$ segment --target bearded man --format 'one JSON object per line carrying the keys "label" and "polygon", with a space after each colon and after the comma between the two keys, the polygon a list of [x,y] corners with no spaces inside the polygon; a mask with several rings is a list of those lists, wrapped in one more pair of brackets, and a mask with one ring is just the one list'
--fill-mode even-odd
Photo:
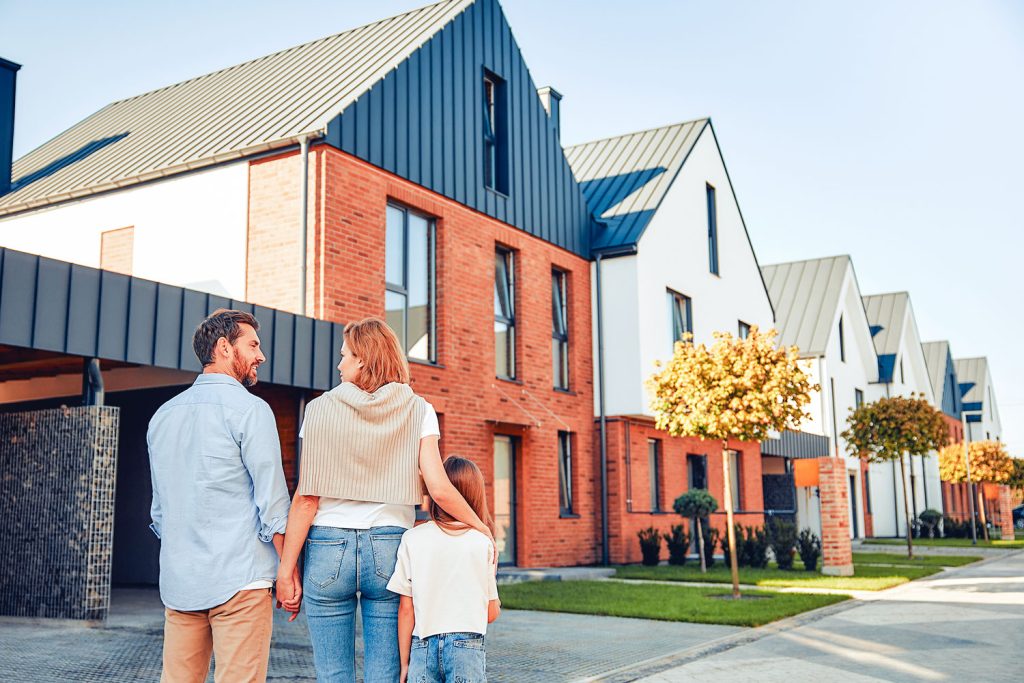
{"label": "bearded man", "polygon": [[257,369],[266,359],[260,347],[257,319],[243,311],[219,309],[204,320],[195,331],[192,346],[204,369],[192,386],[163,405],[151,420],[147,436],[152,479],[152,530],[160,539],[160,595],[165,607],[165,620],[162,682],[205,682],[213,653],[218,681],[266,681],[272,625],[272,591],[290,503],[282,467],[279,439],[274,416],[267,403],[246,390],[257,383]]}

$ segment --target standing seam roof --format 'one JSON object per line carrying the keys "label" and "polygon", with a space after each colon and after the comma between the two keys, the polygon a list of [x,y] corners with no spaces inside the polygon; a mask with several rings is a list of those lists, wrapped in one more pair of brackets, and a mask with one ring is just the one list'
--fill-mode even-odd
{"label": "standing seam roof", "polygon": [[983,403],[987,395],[987,357],[978,357],[977,358],[957,359],[954,362],[959,383],[972,385],[962,396],[963,403]]}
{"label": "standing seam roof", "polygon": [[864,296],[863,300],[869,323],[874,328],[881,327],[873,336],[876,352],[880,355],[891,355],[898,354],[905,320],[909,296],[906,292],[899,292],[875,295]]}
{"label": "standing seam roof", "polygon": [[841,300],[843,282],[851,263],[849,255],[831,257],[763,266],[761,270],[775,311],[776,323],[780,333],[779,342],[781,346],[798,346],[803,357],[824,355],[832,329],[832,322]]}

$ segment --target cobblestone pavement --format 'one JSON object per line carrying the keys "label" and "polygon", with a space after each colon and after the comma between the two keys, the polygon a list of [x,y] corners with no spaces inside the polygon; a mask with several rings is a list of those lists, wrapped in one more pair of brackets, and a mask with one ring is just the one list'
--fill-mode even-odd
{"label": "cobblestone pavement", "polygon": [[640,683],[678,683],[694,681],[781,683],[836,681],[864,683],[883,681],[963,681],[996,683],[1022,680],[1020,660],[1024,645],[1024,552],[1016,552],[900,586],[823,618],[784,629],[758,629],[743,635],[766,634],[751,641],[739,637],[737,646],[718,650],[715,655],[682,660],[680,666],[642,679]]}
{"label": "cobblestone pavement", "polygon": [[[570,681],[608,673],[745,630],[733,627],[505,610],[488,635],[488,663],[489,681],[522,683]],[[107,627],[99,628],[8,619],[0,621],[0,680],[22,683],[61,681],[155,681],[159,680],[162,639],[162,608],[154,589],[121,589],[115,591]],[[269,676],[270,681],[314,681],[311,652],[304,617],[291,624],[285,622],[286,613],[276,612]]]}

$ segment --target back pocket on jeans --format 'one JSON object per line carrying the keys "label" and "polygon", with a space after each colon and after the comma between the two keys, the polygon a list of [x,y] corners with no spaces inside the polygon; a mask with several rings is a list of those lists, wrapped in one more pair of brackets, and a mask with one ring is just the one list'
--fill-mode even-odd
{"label": "back pocket on jeans", "polygon": [[370,537],[376,574],[384,580],[389,580],[394,572],[397,559],[397,554],[403,533],[371,534]]}
{"label": "back pocket on jeans", "polygon": [[337,580],[339,575],[347,542],[347,539],[316,540],[308,539],[306,543],[306,558],[305,577],[314,585],[320,588],[325,588]]}

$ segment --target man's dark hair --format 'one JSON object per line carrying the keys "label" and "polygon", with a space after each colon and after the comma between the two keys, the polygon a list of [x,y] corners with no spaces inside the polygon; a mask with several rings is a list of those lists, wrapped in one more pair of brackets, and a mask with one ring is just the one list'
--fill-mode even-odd
{"label": "man's dark hair", "polygon": [[212,363],[214,350],[218,340],[222,337],[226,338],[229,344],[233,344],[242,333],[241,324],[248,324],[258,331],[259,324],[255,317],[244,311],[225,309],[218,309],[201,322],[195,331],[193,338],[193,345],[194,351],[200,362],[204,367]]}

